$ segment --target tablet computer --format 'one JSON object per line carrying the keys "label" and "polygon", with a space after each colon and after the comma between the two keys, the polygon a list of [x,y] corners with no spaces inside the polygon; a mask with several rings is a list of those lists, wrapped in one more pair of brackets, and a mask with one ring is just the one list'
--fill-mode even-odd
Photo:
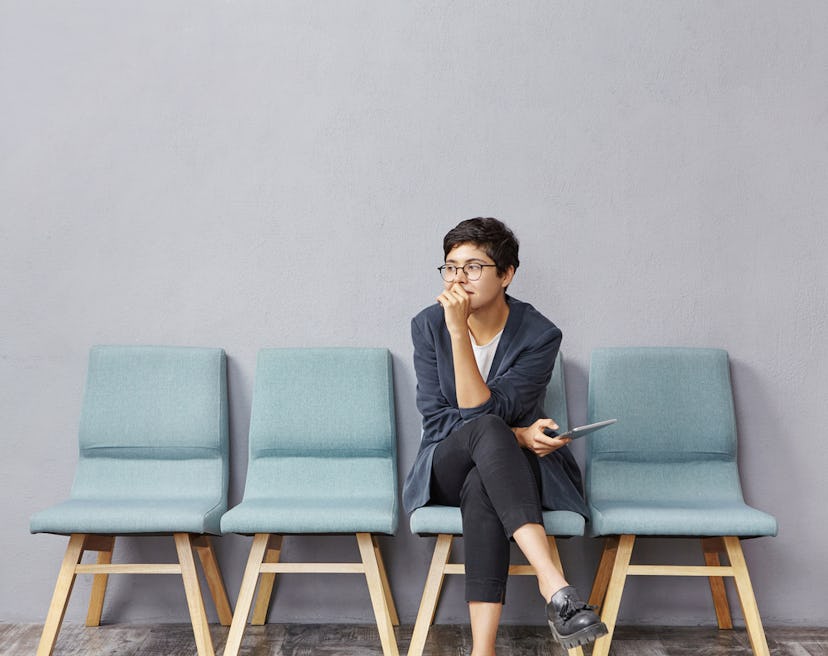
{"label": "tablet computer", "polygon": [[577,439],[605,427],[613,424],[617,422],[617,419],[610,419],[573,428],[563,433],[558,433],[551,429],[545,429],[543,432],[551,437],[567,437],[573,439]]}

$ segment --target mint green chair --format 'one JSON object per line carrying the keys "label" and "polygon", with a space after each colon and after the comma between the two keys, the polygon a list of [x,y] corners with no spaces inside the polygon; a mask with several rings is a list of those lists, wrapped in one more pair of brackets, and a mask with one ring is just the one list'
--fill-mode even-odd
{"label": "mint green chair", "polygon": [[[737,434],[727,352],[716,349],[686,348],[606,348],[593,351],[590,368],[588,406],[589,421],[617,417],[618,423],[587,438],[586,492],[591,514],[591,535],[607,537],[589,603],[602,606],[602,618],[610,633],[595,642],[593,656],[607,656],[626,578],[630,575],[702,576],[709,579],[719,628],[733,627],[722,577],[733,577],[740,599],[751,645],[756,656],[769,653],[740,541],[744,538],[776,535],[777,525],[775,518],[744,503],[737,465]],[[675,538],[700,537],[706,566],[658,565],[630,565],[635,539],[654,536]],[[720,565],[719,554],[725,552],[730,565]]]}
{"label": "mint green chair", "polygon": [[[437,505],[428,505],[417,509],[410,515],[410,528],[412,533],[422,536],[436,536],[436,542],[407,656],[422,656],[430,627],[433,623],[445,575],[456,574],[465,575],[464,564],[449,563],[454,537],[463,537],[461,508]],[[553,558],[559,569],[563,571],[555,537],[583,536],[585,524],[584,516],[571,511],[543,511],[543,520]],[[549,417],[554,418],[563,432],[569,428],[565,391],[563,357],[559,350],[547,392],[544,407]],[[512,564],[509,569],[509,575],[535,575],[534,568],[529,565]],[[572,656],[584,654],[580,646],[568,651]]]}
{"label": "mint green chair", "polygon": [[[396,434],[391,356],[387,349],[351,348],[308,348],[300,349],[264,349],[258,354],[249,437],[249,459],[243,501],[221,518],[222,532],[254,535],[224,654],[234,656],[238,653],[256,588],[259,584],[252,624],[265,624],[276,573],[341,573],[362,574],[366,580],[385,656],[398,656],[393,626],[399,623],[376,536],[395,534],[398,522]],[[317,563],[280,562],[283,535],[355,534],[361,562]]]}
{"label": "mint green chair", "polygon": [[[69,499],[31,517],[30,532],[70,535],[37,653],[46,656],[53,652],[76,574],[94,574],[87,626],[99,626],[109,574],[176,574],[182,577],[199,656],[214,654],[192,550],[198,552],[221,624],[230,625],[232,614],[209,535],[220,533],[220,519],[226,508],[228,476],[228,422],[225,354],[222,349],[142,346],[96,346],[91,349],[79,431],[79,461]],[[134,536],[165,534],[173,536],[179,562],[174,564],[111,564],[116,536]],[[98,551],[97,564],[81,564],[85,551]]]}

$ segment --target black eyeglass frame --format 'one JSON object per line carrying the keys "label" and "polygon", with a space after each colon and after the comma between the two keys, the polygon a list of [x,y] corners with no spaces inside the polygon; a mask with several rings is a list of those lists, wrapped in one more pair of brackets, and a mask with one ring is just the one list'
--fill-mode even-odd
{"label": "black eyeglass frame", "polygon": [[[468,281],[478,281],[482,275],[484,267],[497,267],[497,264],[491,264],[475,262],[471,262],[462,266],[450,265],[442,265],[436,268],[445,282],[453,282],[456,278],[459,271],[462,271]],[[479,276],[472,278],[466,270],[466,267],[470,265],[481,268]],[[445,274],[445,270],[450,267],[455,269],[454,276],[450,279],[446,279]]]}

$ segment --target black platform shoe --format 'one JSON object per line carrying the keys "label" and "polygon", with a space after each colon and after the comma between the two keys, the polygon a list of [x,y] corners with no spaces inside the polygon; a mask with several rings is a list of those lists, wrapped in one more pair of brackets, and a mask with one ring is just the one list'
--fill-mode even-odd
{"label": "black platform shoe", "polygon": [[594,607],[588,605],[581,600],[575,588],[571,586],[566,586],[555,593],[546,607],[546,613],[551,631],[560,644],[567,650],[577,646],[588,644],[599,637],[608,633],[607,627],[593,611]]}

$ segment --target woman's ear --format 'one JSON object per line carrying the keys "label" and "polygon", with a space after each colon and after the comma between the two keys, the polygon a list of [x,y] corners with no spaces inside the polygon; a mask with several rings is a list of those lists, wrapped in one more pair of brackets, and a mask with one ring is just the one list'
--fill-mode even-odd
{"label": "woman's ear", "polygon": [[504,289],[510,284],[513,279],[515,272],[515,266],[509,266],[503,275],[501,281],[501,285]]}

